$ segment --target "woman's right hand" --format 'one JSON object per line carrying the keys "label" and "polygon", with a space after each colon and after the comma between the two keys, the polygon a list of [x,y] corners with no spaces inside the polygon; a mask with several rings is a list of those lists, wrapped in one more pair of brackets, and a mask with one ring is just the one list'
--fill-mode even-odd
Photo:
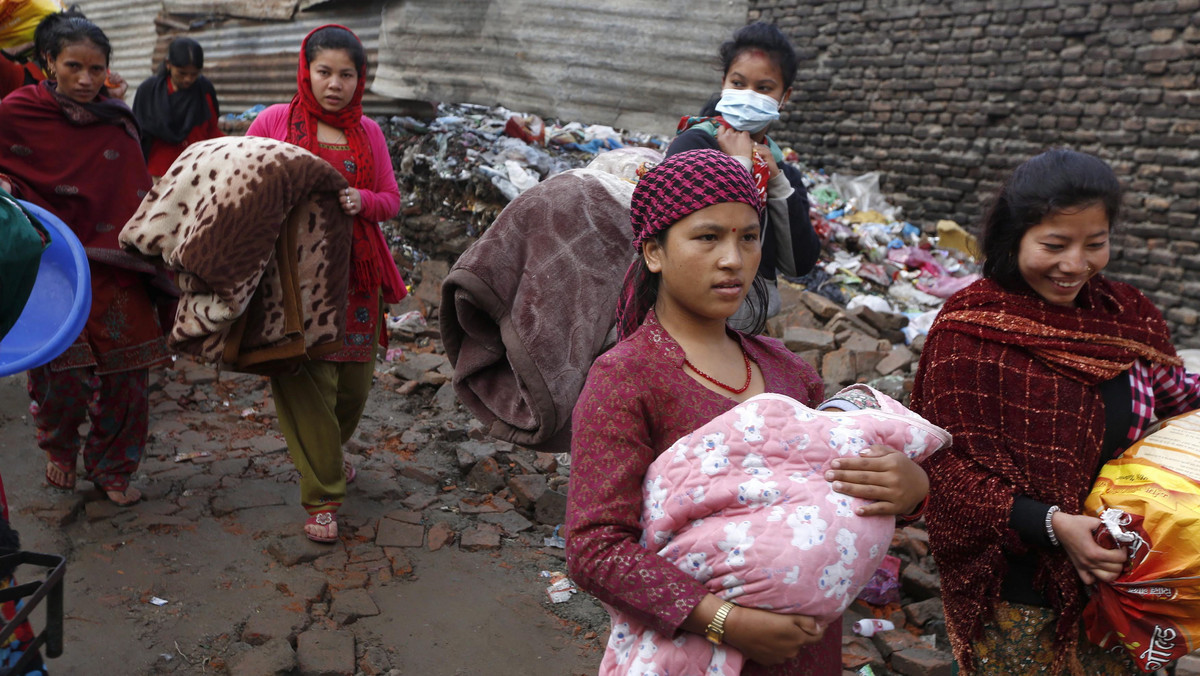
{"label": "woman's right hand", "polygon": [[0,177],[0,189],[7,193],[12,194],[12,185],[9,181],[2,177]]}
{"label": "woman's right hand", "polygon": [[740,606],[735,606],[726,618],[724,642],[739,650],[749,659],[765,666],[780,664],[797,655],[803,646],[820,642],[825,630],[811,616],[781,614],[768,611]]}
{"label": "woman's right hand", "polygon": [[1073,515],[1058,511],[1053,514],[1051,524],[1057,539],[1068,555],[1081,579],[1086,584],[1092,584],[1097,581],[1114,582],[1123,570],[1127,557],[1123,549],[1108,549],[1101,546],[1094,539],[1093,532],[1103,524],[1098,518],[1085,515]]}
{"label": "woman's right hand", "polygon": [[741,156],[753,161],[755,143],[748,132],[735,130],[729,127],[721,126],[717,132],[717,141],[721,150],[731,156]]}

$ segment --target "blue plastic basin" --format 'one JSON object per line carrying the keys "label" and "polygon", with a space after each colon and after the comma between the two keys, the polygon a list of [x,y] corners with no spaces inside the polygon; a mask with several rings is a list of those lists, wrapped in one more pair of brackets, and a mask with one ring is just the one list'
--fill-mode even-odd
{"label": "blue plastic basin", "polygon": [[7,335],[0,339],[0,377],[14,374],[48,363],[68,348],[82,332],[90,311],[91,301],[90,270],[83,246],[73,232],[57,216],[38,206],[22,200],[21,204],[49,231],[52,242],[43,253],[34,287],[22,313]]}

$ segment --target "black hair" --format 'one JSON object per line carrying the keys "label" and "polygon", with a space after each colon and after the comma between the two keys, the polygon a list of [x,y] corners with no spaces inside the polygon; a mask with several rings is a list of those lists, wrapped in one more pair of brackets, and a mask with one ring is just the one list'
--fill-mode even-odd
{"label": "black hair", "polygon": [[[8,521],[0,517],[0,557],[11,554],[17,553],[20,549],[20,541],[18,532],[11,527]],[[2,581],[13,573],[13,566],[0,563],[0,581]]]}
{"label": "black hair", "polygon": [[107,37],[101,29],[86,18],[76,5],[65,11],[48,15],[38,24],[34,35],[35,55],[38,65],[47,70],[49,62],[56,58],[66,46],[88,41],[96,45],[104,54],[106,62],[111,61],[111,45]]}
{"label": "black hair", "polygon": [[311,34],[305,45],[305,60],[310,63],[316,58],[318,52],[327,49],[346,51],[355,65],[359,73],[363,72],[366,66],[366,56],[364,48],[360,40],[349,30],[335,26],[327,26]]}
{"label": "black hair", "polygon": [[[635,277],[633,307],[653,308],[656,304],[661,274],[652,272],[647,268],[644,257],[639,250],[635,265]],[[762,333],[766,326],[768,315],[768,290],[766,280],[756,273],[747,296],[753,293],[754,297],[751,301],[752,314],[748,326],[738,328],[745,333],[754,335]],[[671,228],[669,227],[653,236],[660,248],[666,248],[666,239]],[[633,328],[640,324],[644,317],[635,317]]]}
{"label": "black hair", "polygon": [[791,88],[797,69],[797,56],[791,43],[785,35],[773,24],[758,21],[747,25],[736,31],[730,40],[723,43],[719,49],[719,53],[723,74],[727,75],[732,63],[745,51],[760,50],[766,53],[780,70],[782,76],[784,89]]}
{"label": "black hair", "polygon": [[168,46],[167,55],[160,68],[160,74],[166,74],[168,64],[175,67],[194,67],[201,70],[204,65],[204,52],[199,43],[193,39],[186,37],[177,37]]}
{"label": "black hair", "polygon": [[1001,188],[982,223],[983,274],[1008,289],[1020,288],[1022,281],[1018,260],[1020,242],[1027,231],[1054,213],[1103,205],[1111,228],[1115,226],[1120,216],[1121,186],[1112,168],[1102,160],[1092,155],[1064,148],[1055,148],[1037,155],[1018,166]]}

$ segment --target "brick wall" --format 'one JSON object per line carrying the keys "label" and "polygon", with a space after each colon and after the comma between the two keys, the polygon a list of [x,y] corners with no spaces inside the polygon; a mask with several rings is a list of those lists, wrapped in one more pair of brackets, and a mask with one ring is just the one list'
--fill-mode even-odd
{"label": "brick wall", "polygon": [[1062,145],[1098,155],[1112,164],[1127,188],[1126,216],[1114,234],[1114,257],[1106,273],[1141,288],[1165,311],[1178,346],[1200,348],[1200,201],[1200,1],[1058,0],[751,0],[749,18],[776,22],[793,40],[801,59],[793,99],[773,135],[783,144],[794,146],[811,166],[856,173],[879,170],[884,194],[916,224],[931,227],[937,219],[950,218],[974,230],[989,199],[1014,166],[1045,148]]}

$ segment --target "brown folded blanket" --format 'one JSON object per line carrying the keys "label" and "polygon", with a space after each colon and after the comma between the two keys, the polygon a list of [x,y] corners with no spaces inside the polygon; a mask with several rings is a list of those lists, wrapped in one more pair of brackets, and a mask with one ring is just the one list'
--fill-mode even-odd
{"label": "brown folded blanket", "polygon": [[337,193],[348,184],[330,164],[302,148],[277,140],[255,137],[225,137],[190,145],[146,197],[119,237],[128,251],[159,258],[175,273],[182,295],[168,343],[178,351],[236,370],[268,374],[288,369],[293,363],[332,352],[342,346],[353,220],[340,209]]}
{"label": "brown folded blanket", "polygon": [[629,206],[634,184],[605,172],[580,168],[553,176],[514,199],[480,238],[456,262],[443,283],[440,322],[443,343],[454,370],[453,384],[460,401],[487,426],[490,436],[543,450],[568,451],[570,415],[594,358],[601,352],[614,321],[614,314],[624,274],[633,258]]}

